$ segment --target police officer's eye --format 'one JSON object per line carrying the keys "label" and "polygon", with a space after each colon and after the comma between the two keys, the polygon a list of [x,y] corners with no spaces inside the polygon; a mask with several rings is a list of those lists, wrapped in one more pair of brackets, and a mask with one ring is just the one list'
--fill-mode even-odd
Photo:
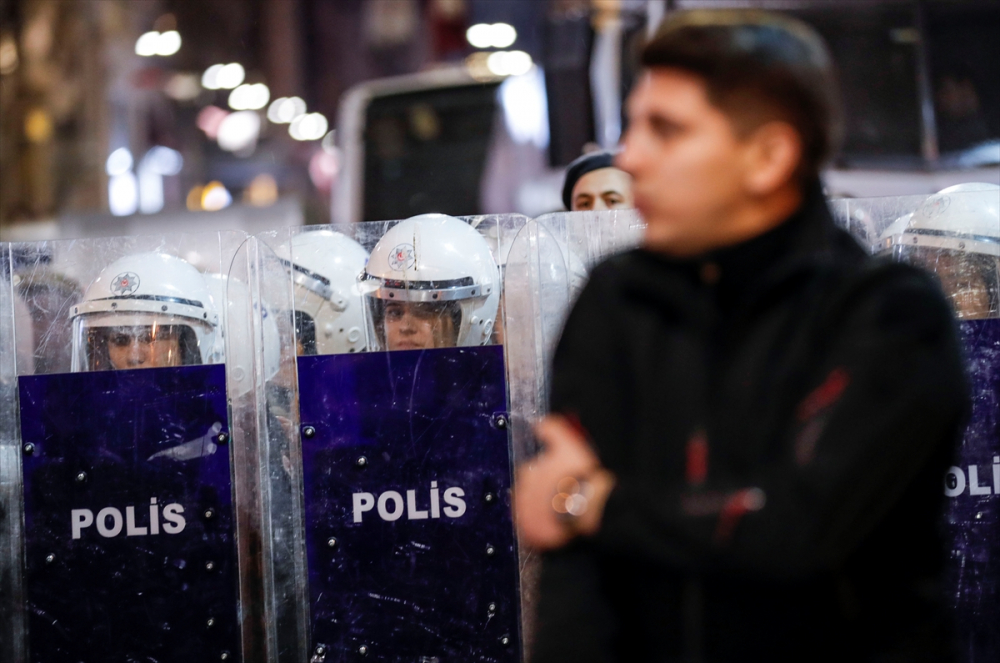
{"label": "police officer's eye", "polygon": [[131,336],[124,334],[115,334],[110,337],[110,343],[117,347],[126,347],[131,344],[132,340]]}
{"label": "police officer's eye", "polygon": [[403,316],[403,308],[396,306],[389,306],[385,312],[385,316],[387,320],[395,321],[399,321]]}

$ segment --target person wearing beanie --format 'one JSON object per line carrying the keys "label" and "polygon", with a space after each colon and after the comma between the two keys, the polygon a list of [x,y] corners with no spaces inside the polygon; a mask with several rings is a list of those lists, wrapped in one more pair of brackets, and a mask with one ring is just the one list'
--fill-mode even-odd
{"label": "person wearing beanie", "polygon": [[632,178],[628,173],[614,166],[614,154],[609,151],[598,151],[585,154],[571,163],[567,169],[562,194],[563,203],[568,211],[597,211],[632,208],[634,204],[632,189]]}

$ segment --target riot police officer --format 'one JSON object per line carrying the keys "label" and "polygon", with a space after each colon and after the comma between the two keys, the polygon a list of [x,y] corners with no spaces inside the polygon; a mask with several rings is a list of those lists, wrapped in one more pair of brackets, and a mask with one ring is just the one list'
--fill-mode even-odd
{"label": "riot police officer", "polygon": [[295,327],[299,355],[356,353],[365,350],[364,318],[357,279],[368,259],[368,253],[358,242],[341,233],[325,229],[304,232],[294,236],[289,247],[280,247],[278,253],[289,272],[293,283]]}
{"label": "riot police officer", "polygon": [[984,183],[964,183],[944,189],[930,197],[914,212],[898,219],[881,234],[879,252],[922,267],[937,274],[945,293],[951,298],[958,319],[1000,318],[1000,205],[1000,186]]}
{"label": "riot police officer", "polygon": [[499,304],[499,271],[486,240],[478,231],[459,219],[441,214],[425,214],[402,221],[385,233],[372,252],[361,281],[368,321],[369,347],[373,349],[401,350],[484,345],[490,343]]}
{"label": "riot police officer", "polygon": [[72,307],[73,333],[72,368],[73,372],[166,367],[210,363],[216,344],[218,316],[202,274],[190,264],[177,257],[161,253],[142,253],[121,258],[105,268],[88,288],[82,301]]}

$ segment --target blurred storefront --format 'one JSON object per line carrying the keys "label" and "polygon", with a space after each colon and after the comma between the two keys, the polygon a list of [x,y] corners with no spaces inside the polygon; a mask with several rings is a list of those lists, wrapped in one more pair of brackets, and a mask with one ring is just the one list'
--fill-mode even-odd
{"label": "blurred storefront", "polygon": [[[430,210],[459,214],[516,212],[535,215],[559,209],[560,170],[584,149],[615,146],[624,129],[623,101],[637,73],[633,53],[652,26],[671,10],[742,5],[747,2],[672,0],[109,0],[98,1],[0,0],[0,234],[9,239],[55,238],[87,228],[98,234],[112,216],[148,216],[142,226],[167,226],[180,213],[267,208],[282,199],[299,208],[298,223],[401,217]],[[844,148],[826,177],[831,196],[926,194],[962,180],[1000,181],[1000,98],[996,88],[1000,5],[982,0],[760,1],[753,5],[790,12],[812,23],[827,38],[839,67],[846,112]]]}

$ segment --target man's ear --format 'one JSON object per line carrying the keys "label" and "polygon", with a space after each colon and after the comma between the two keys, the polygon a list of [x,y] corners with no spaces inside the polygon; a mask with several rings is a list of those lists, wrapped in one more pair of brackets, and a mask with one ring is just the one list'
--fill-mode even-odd
{"label": "man's ear", "polygon": [[744,181],[748,193],[756,196],[767,195],[777,190],[793,179],[802,159],[803,150],[801,137],[796,129],[786,122],[780,121],[770,121],[755,129],[747,139],[747,168]]}

